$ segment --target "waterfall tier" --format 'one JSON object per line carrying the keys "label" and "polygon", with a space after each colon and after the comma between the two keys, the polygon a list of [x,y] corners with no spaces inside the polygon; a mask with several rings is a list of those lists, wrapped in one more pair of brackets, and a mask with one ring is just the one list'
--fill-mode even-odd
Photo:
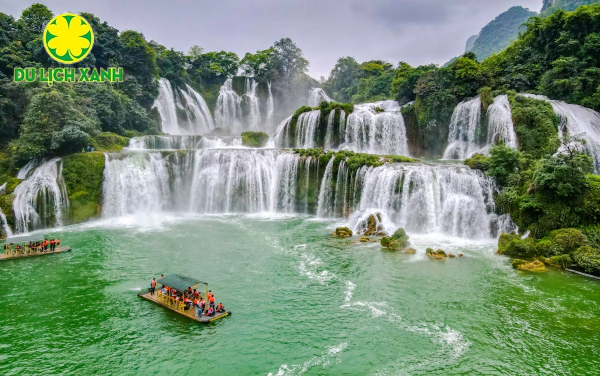
{"label": "waterfall tier", "polygon": [[159,95],[154,103],[153,107],[157,108],[161,118],[161,128],[163,133],[174,135],[196,135],[209,132],[215,128],[210,112],[202,96],[187,85],[183,88],[173,88],[170,82],[164,78],[159,79]]}
{"label": "waterfall tier", "polygon": [[406,128],[399,104],[395,101],[382,101],[378,102],[355,105],[352,113],[348,115],[340,108],[335,108],[326,113],[316,110],[302,113],[297,118],[289,117],[282,122],[277,129],[275,140],[275,146],[285,148],[304,148],[323,147],[329,150],[348,150],[362,153],[400,155],[408,156],[408,149]]}
{"label": "waterfall tier", "polygon": [[27,174],[27,178],[18,185],[14,192],[13,210],[15,217],[15,229],[17,233],[22,233],[44,228],[62,226],[63,222],[69,203],[67,192],[62,174],[62,164],[59,158],[43,163],[33,169]]}
{"label": "waterfall tier", "polygon": [[354,226],[360,226],[361,217],[380,212],[386,231],[392,231],[399,226],[415,232],[437,232],[470,238],[495,236],[503,224],[513,222],[493,214],[493,181],[476,171],[460,165],[398,164],[375,167],[365,167],[352,171],[343,159],[330,158],[325,166],[319,158],[303,157],[295,153],[273,150],[239,149],[215,149],[180,152],[160,152],[107,154],[103,187],[104,197],[103,217],[111,217],[165,211],[203,213],[250,213],[263,212],[316,214],[322,217],[350,217]]}
{"label": "waterfall tier", "polygon": [[594,169],[595,173],[600,173],[600,113],[588,108],[556,100],[551,100],[544,96],[531,94],[520,94],[526,97],[547,101],[552,105],[554,111],[561,119],[559,130],[560,137],[565,132],[573,136],[579,136],[586,140],[584,147],[594,161]]}
{"label": "waterfall tier", "polygon": [[318,107],[323,101],[330,102],[333,100],[327,95],[323,89],[319,88],[313,88],[309,90],[308,106],[313,107]]}

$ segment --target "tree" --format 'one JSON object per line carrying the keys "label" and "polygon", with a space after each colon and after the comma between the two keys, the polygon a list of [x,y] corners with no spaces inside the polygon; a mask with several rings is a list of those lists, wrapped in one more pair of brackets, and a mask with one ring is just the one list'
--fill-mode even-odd
{"label": "tree", "polygon": [[122,58],[121,54],[123,46],[118,34],[118,30],[112,27],[105,22],[101,22],[99,18],[90,13],[84,13],[79,14],[89,22],[94,32],[94,44],[90,53],[86,59],[82,63],[99,68],[105,68],[118,65],[120,64]]}
{"label": "tree", "polygon": [[507,180],[510,175],[517,172],[520,165],[524,164],[524,159],[522,155],[518,150],[508,147],[502,143],[490,149],[490,156],[487,160],[487,175],[490,176],[495,177],[497,182],[500,186],[504,186],[507,184]]}
{"label": "tree", "polygon": [[119,38],[123,46],[121,63],[127,74],[135,77],[136,81],[142,88],[142,94],[140,98],[140,103],[147,108],[149,108],[158,94],[158,85],[156,80],[158,72],[158,68],[156,64],[156,53],[152,47],[148,44],[141,33],[129,30],[122,33]]}
{"label": "tree", "polygon": [[23,10],[23,11],[17,24],[19,29],[18,36],[20,41],[25,45],[37,38],[41,38],[46,25],[53,17],[53,13],[44,5],[36,3]]}
{"label": "tree", "polygon": [[279,72],[279,76],[285,81],[289,83],[297,75],[306,73],[310,64],[303,56],[302,50],[296,46],[294,42],[289,38],[283,38],[275,43],[273,48],[275,56],[275,68]]}
{"label": "tree", "polygon": [[416,68],[411,67],[410,65],[404,62],[400,62],[396,70],[395,70],[391,88],[391,95],[401,104],[405,104],[416,99],[416,96],[414,91],[417,83],[420,78],[427,73],[436,69],[436,66],[432,64],[430,65],[420,66]]}
{"label": "tree", "polygon": [[275,60],[276,57],[274,47],[269,48],[269,49],[258,51],[254,54],[248,53],[243,58],[240,63],[240,69],[245,76],[252,77],[260,81],[266,82],[278,80],[279,74],[276,68],[277,63]]}
{"label": "tree", "polygon": [[360,64],[352,57],[345,57],[339,58],[335,66],[331,71],[329,77],[325,83],[325,89],[329,91],[335,99],[341,102],[350,102],[353,94],[355,94],[357,85],[361,77],[361,73]]}

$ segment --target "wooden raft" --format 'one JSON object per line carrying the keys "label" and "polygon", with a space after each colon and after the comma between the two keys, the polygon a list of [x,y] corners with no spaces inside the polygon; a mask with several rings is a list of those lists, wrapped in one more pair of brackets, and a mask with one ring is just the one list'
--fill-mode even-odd
{"label": "wooden raft", "polygon": [[6,253],[0,253],[0,261],[12,260],[15,259],[32,257],[48,255],[62,253],[71,251],[71,248],[68,246],[61,247],[57,247],[55,251],[35,252],[28,252],[24,254],[21,253],[14,255],[7,256]]}
{"label": "wooden raft", "polygon": [[158,288],[154,295],[149,292],[142,292],[138,293],[138,296],[145,299],[153,302],[168,309],[181,315],[191,319],[197,322],[207,324],[227,316],[231,315],[231,311],[221,312],[222,313],[217,312],[214,316],[205,316],[199,317],[195,316],[195,309],[191,308],[186,310],[182,310],[171,305],[158,301]]}

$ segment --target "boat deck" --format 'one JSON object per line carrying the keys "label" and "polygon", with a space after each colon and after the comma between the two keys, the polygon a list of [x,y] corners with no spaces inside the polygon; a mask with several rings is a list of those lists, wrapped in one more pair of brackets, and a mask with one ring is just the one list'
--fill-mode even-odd
{"label": "boat deck", "polygon": [[4,261],[8,260],[24,258],[40,256],[48,255],[67,252],[72,250],[69,246],[65,246],[61,247],[57,247],[55,251],[37,252],[23,254],[19,254],[7,256],[6,253],[0,253],[0,261]]}
{"label": "boat deck", "polygon": [[151,301],[168,309],[191,319],[197,322],[204,323],[206,324],[227,316],[231,315],[231,311],[227,311],[222,313],[217,313],[211,317],[207,316],[197,317],[195,315],[195,309],[180,310],[170,305],[165,304],[157,300],[158,295],[158,291],[153,295],[151,295],[150,292],[142,292],[138,294],[138,296],[147,300]]}

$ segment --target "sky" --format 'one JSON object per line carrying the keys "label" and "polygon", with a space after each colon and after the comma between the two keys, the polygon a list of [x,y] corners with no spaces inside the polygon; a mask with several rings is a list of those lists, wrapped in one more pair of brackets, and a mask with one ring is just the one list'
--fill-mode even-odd
{"label": "sky", "polygon": [[[480,31],[486,24],[511,7],[519,5],[537,12],[541,9],[543,0],[272,0],[51,0],[36,0],[48,6],[55,14],[67,12],[89,12],[121,31],[132,29],[143,33],[147,39],[185,52],[193,45],[199,45],[207,51],[233,51],[242,59],[246,52],[255,52],[272,46],[275,41],[285,37],[291,38],[302,50],[310,63],[309,74],[316,79],[327,77],[339,57],[351,56],[360,62],[375,59],[385,60],[393,64],[404,61],[414,66],[429,63],[442,64],[464,52],[466,40]],[[18,18],[23,10],[35,1],[0,0],[0,11]]]}

